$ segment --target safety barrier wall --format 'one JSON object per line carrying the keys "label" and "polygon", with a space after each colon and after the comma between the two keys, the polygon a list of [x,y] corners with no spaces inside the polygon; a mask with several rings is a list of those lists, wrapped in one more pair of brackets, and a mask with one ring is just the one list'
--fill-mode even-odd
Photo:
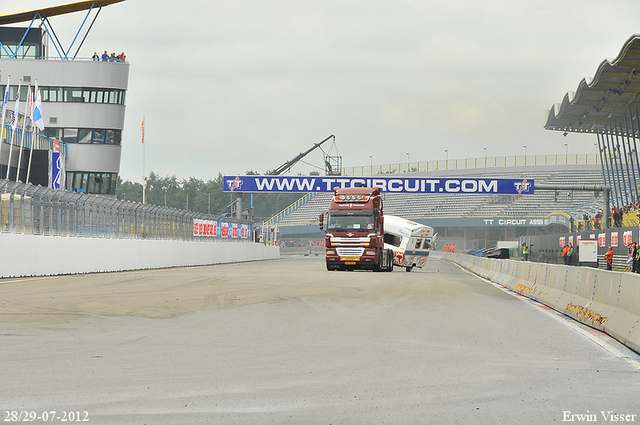
{"label": "safety barrier wall", "polygon": [[0,233],[0,277],[35,276],[117,271],[201,265],[275,259],[280,257],[279,247],[272,247],[250,242],[216,242],[204,241],[200,242],[161,240],[84,238],[10,234]]}
{"label": "safety barrier wall", "polygon": [[605,332],[636,351],[640,352],[640,274],[601,270],[585,267],[577,267],[499,259],[492,259],[444,252],[436,254],[460,265],[483,277],[498,283],[516,292],[536,300],[578,321]]}

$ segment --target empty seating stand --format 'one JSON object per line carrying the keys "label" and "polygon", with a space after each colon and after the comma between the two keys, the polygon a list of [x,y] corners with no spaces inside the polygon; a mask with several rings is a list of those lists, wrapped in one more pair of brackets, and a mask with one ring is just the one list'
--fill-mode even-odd
{"label": "empty seating stand", "polygon": [[[385,213],[411,219],[484,217],[537,216],[542,217],[554,212],[563,212],[581,219],[585,213],[591,216],[603,205],[602,193],[598,196],[591,192],[577,191],[572,193],[567,191],[537,191],[532,195],[506,195],[464,194],[399,194],[385,193],[383,197]],[[514,179],[526,178],[539,183],[565,185],[603,185],[602,170],[599,165],[570,165],[568,166],[549,166],[485,169],[470,169],[441,172],[399,174],[397,176],[434,178],[443,177],[493,178]],[[319,214],[327,210],[332,194],[328,193],[319,193],[297,208],[282,216],[276,221],[279,226],[317,224]]]}

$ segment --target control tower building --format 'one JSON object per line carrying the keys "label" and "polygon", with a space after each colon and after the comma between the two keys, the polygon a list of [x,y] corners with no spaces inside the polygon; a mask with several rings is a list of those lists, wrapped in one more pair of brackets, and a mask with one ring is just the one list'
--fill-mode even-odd
{"label": "control tower building", "polygon": [[[63,168],[65,189],[100,195],[115,195],[120,163],[129,71],[129,62],[120,58],[107,59],[77,56],[102,8],[125,0],[91,0],[23,12],[0,14],[0,97],[4,92],[9,81],[8,101],[6,105],[4,138],[0,143],[0,179],[9,176],[9,180],[26,181],[30,150],[25,148],[20,156],[20,139],[11,137],[15,101],[20,83],[19,122],[23,119],[28,84],[33,88],[37,82],[41,93],[43,118],[45,128],[40,134],[61,142],[63,155],[66,160]],[[34,143],[29,182],[46,186],[50,171],[50,143]],[[50,22],[53,17],[70,13],[87,14],[69,47],[64,47]],[[27,119],[27,131],[31,131],[31,120]]]}

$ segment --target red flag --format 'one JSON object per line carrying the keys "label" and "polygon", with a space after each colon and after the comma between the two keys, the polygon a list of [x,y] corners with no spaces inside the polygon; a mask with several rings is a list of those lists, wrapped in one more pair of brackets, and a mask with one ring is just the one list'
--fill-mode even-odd
{"label": "red flag", "polygon": [[144,144],[145,129],[144,126],[144,117],[141,124],[142,140],[142,144]]}

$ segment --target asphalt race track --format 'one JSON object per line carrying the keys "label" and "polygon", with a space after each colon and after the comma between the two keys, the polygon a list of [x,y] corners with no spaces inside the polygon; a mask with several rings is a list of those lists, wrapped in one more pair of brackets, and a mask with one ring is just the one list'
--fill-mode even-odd
{"label": "asphalt race track", "polygon": [[636,355],[597,331],[584,327],[523,298],[512,295],[446,261],[430,258],[425,268],[408,273],[398,269],[391,273],[353,272],[326,272],[323,258],[297,256],[274,261],[133,272],[0,280],[0,411],[3,423],[13,423],[17,413],[39,417],[31,423],[42,423],[46,411],[49,423],[59,423],[73,411],[88,424],[539,424],[568,422],[595,423],[611,422],[612,414],[640,424],[640,364]]}

